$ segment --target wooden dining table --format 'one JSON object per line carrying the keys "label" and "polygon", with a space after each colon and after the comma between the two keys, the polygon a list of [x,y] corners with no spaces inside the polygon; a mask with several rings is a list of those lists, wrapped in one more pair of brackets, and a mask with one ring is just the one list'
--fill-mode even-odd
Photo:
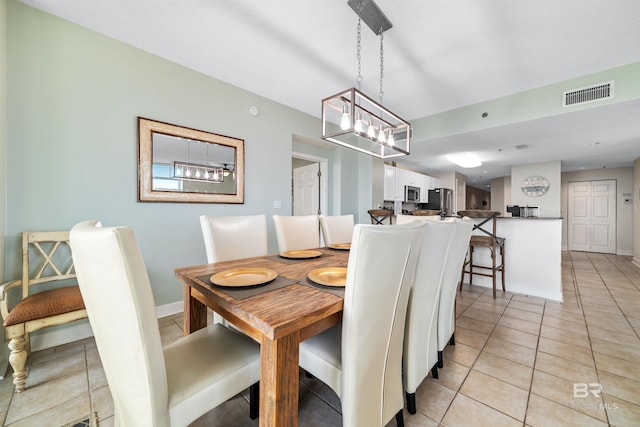
{"label": "wooden dining table", "polygon": [[[313,283],[306,276],[315,269],[333,267],[347,267],[349,251],[326,248],[319,248],[320,256],[306,259],[295,259],[272,255],[174,269],[175,275],[184,284],[184,334],[187,335],[207,326],[207,306],[260,344],[260,426],[298,426],[299,343],[304,340],[340,322],[342,317],[344,288],[328,287]],[[277,272],[278,276],[273,282],[250,288],[235,289],[218,286],[209,281],[213,274],[239,268],[267,268]]]}

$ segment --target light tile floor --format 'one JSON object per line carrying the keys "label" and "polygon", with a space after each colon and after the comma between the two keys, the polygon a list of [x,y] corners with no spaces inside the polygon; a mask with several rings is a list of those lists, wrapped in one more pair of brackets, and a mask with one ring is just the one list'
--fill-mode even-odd
{"label": "light tile floor", "polygon": [[[565,251],[563,258],[564,304],[499,291],[497,300],[492,299],[490,290],[466,285],[457,298],[456,346],[447,346],[439,379],[427,378],[417,392],[418,414],[405,414],[405,425],[410,426],[568,426],[640,426],[640,270],[632,265],[627,257]],[[22,394],[14,394],[10,374],[0,382],[0,419],[8,426],[58,426],[96,410],[100,426],[113,426],[113,405],[94,341],[88,339],[35,353],[30,357],[27,388]],[[340,401],[330,389],[315,379],[308,379],[301,375],[299,414],[301,426],[341,426]],[[193,426],[256,426],[248,417],[247,393],[237,396],[196,421]],[[162,340],[169,342],[182,336],[181,314],[159,320]]]}

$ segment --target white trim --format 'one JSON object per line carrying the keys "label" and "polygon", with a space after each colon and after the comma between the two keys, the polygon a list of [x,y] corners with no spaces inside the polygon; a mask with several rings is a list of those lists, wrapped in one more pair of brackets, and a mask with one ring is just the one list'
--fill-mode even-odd
{"label": "white trim", "polygon": [[[563,296],[562,292],[547,291],[547,290],[532,288],[524,286],[517,286],[509,285],[507,288],[507,292],[523,295],[538,297],[562,303],[563,301]],[[476,283],[476,278],[475,276],[473,286],[475,286],[492,289],[491,283],[488,285],[484,283]],[[502,291],[500,281],[500,277],[498,276],[496,291],[498,297]],[[468,283],[464,284],[463,289],[468,288]]]}
{"label": "white trim", "polygon": [[[92,337],[93,335],[89,322],[85,319],[64,327],[48,330],[46,329],[37,334],[31,334],[31,351],[37,351],[69,343],[86,338]],[[158,319],[179,313],[183,311],[183,301],[176,302],[156,307],[156,315]]]}
{"label": "white trim", "polygon": [[639,268],[640,268],[640,258],[634,257],[632,260],[632,264]]}

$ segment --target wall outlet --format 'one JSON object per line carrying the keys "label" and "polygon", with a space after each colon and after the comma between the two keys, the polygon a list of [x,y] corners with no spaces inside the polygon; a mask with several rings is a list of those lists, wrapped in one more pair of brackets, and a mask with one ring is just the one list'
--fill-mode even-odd
{"label": "wall outlet", "polygon": [[281,200],[274,200],[273,205],[274,209],[280,209],[282,207]]}

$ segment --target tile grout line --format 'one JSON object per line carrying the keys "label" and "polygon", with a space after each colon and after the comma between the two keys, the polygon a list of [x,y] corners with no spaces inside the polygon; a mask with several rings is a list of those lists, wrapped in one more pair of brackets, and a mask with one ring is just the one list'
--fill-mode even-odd
{"label": "tile grout line", "polygon": [[[521,421],[508,414],[483,402],[477,400],[472,397],[462,393],[460,391],[464,383],[473,369],[480,355],[484,350],[488,342],[503,316],[504,316],[504,312],[512,301],[515,294],[511,294],[508,300],[509,302],[505,305],[503,310],[488,336],[488,338],[483,345],[478,355],[474,360],[464,378],[450,402],[441,419],[439,425],[443,426],[442,421],[445,417],[457,395],[460,394],[478,403],[504,415],[512,419],[520,422]],[[460,316],[462,316],[466,310],[472,306],[482,296],[490,290],[486,289],[476,297],[472,303],[467,306]],[[517,386],[513,385],[491,375],[485,374],[483,374],[504,382],[518,388]],[[524,427],[527,410],[525,407],[525,415],[522,424]],[[528,397],[531,395],[529,390]],[[493,355],[497,357],[502,357],[500,356]]]}

